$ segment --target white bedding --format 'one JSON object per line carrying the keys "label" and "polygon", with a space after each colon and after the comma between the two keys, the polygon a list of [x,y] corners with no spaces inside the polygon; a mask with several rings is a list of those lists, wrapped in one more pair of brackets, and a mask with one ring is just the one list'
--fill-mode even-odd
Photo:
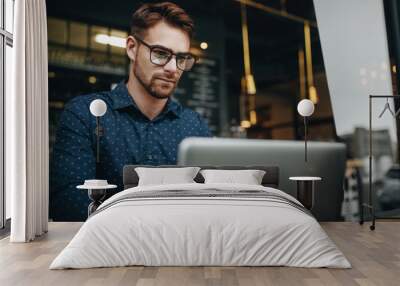
{"label": "white bedding", "polygon": [[231,184],[192,184],[182,184],[134,187],[119,193],[110,198],[99,207],[99,212],[87,220],[72,240],[50,265],[50,269],[103,267],[135,265],[156,266],[192,266],[196,265],[233,266],[281,266],[351,268],[350,264],[313,217],[293,206],[277,201],[258,198],[214,197],[190,197],[158,198],[116,201],[124,196],[146,191],[191,190],[204,191],[208,189],[216,189],[220,191],[261,190],[273,195],[279,195],[299,204],[294,198],[279,190],[262,186]]}

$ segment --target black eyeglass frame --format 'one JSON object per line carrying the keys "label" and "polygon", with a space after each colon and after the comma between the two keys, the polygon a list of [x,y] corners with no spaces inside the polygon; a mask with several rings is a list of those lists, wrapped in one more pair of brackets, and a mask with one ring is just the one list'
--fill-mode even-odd
{"label": "black eyeglass frame", "polygon": [[[193,67],[198,61],[199,57],[189,52],[187,53],[176,53],[174,52],[170,49],[166,47],[159,45],[151,45],[147,43],[140,37],[134,34],[135,35],[131,35],[142,44],[149,48],[150,52],[150,62],[158,66],[164,66],[169,63],[173,56],[175,56],[176,60],[176,65],[179,70],[184,71],[190,71]],[[163,50],[169,53],[169,55],[165,63],[161,64],[152,61],[152,53],[155,48]],[[180,56],[191,56],[194,60],[192,66],[188,69],[181,68],[178,63],[178,57]]]}

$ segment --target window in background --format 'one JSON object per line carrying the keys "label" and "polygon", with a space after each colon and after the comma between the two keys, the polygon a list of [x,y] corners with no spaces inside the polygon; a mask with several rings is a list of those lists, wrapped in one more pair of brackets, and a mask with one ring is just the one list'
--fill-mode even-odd
{"label": "window in background", "polygon": [[[309,135],[312,140],[331,141],[336,137],[333,121],[332,110],[323,61],[317,25],[314,12],[313,1],[306,0],[282,1],[279,5],[271,1],[267,1],[259,6],[267,9],[256,8],[251,5],[247,6],[247,22],[251,67],[256,87],[255,103],[256,123],[246,129],[248,138],[300,140],[304,133],[302,119],[298,116],[296,108],[298,101],[304,98],[313,99],[313,94],[309,91],[311,86],[315,87],[318,101],[315,111],[310,121]],[[241,32],[241,8],[235,3],[231,3],[232,8],[224,10],[225,27],[227,31],[226,40],[226,59],[236,59],[226,61],[228,94],[233,95],[245,94],[242,79],[244,67],[242,37]],[[251,120],[249,96],[241,96],[247,100],[229,100],[230,109],[234,111],[231,117],[240,115],[240,121]],[[286,16],[290,15],[296,15],[298,20],[294,21]],[[270,106],[267,114],[264,109],[265,106]]]}
{"label": "window in background", "polygon": [[88,26],[85,24],[80,23],[76,22],[70,22],[70,46],[86,49],[88,46]]}
{"label": "window in background", "polygon": [[[67,69],[63,73],[67,72],[84,71],[91,73],[99,73],[122,76],[126,76],[128,63],[125,53],[125,49],[120,46],[125,45],[127,32],[102,26],[93,25],[86,23],[50,17],[48,17],[48,28],[49,76],[50,81],[56,77],[56,71],[52,69],[54,67]],[[91,80],[90,90],[81,92],[89,92],[96,87]],[[51,89],[50,94],[51,102],[54,97]],[[64,98],[64,102],[68,101],[71,94],[68,93],[68,98]],[[57,102],[56,106],[61,106]],[[88,77],[92,76],[89,73]],[[69,82],[68,86],[72,85]]]}
{"label": "window in background", "polygon": [[48,24],[48,41],[52,43],[61,44],[66,44],[67,42],[67,22],[63,20],[52,18],[49,17],[47,22]]}
{"label": "window in background", "polygon": [[[11,217],[10,204],[10,199],[11,195],[4,187],[4,179],[5,165],[4,156],[5,152],[4,147],[4,140],[5,138],[4,133],[5,129],[4,114],[4,108],[6,95],[8,95],[11,91],[12,86],[10,84],[11,80],[12,58],[13,35],[14,7],[14,0],[0,0],[0,64],[1,62],[0,71],[0,227],[2,230],[0,236],[9,231],[9,223],[5,222]],[[5,225],[8,228],[4,229]]]}
{"label": "window in background", "polygon": [[12,34],[13,32],[13,26],[14,4],[14,0],[5,0],[5,16],[6,14],[5,21],[5,30],[10,33]]}
{"label": "window in background", "polygon": [[106,36],[109,34],[108,29],[108,28],[97,26],[92,26],[91,29],[91,38],[90,47],[94,50],[105,52],[107,51],[108,45],[106,45],[102,43],[99,42],[99,36]]}
{"label": "window in background", "polygon": [[4,1],[1,1],[0,4],[0,61],[1,65],[0,70],[0,228],[4,228],[5,216],[5,202],[4,197],[5,199],[4,188],[4,118],[4,84],[4,55],[5,35],[3,34],[4,18],[4,12],[3,8],[4,4]]}
{"label": "window in background", "polygon": [[112,54],[125,55],[126,52],[125,47],[126,46],[120,47],[122,46],[116,46],[119,44],[125,44],[125,40],[128,36],[128,34],[127,33],[123,31],[111,29],[110,36],[117,42],[116,45],[111,45],[111,52]]}
{"label": "window in background", "polygon": [[[12,54],[12,46],[8,45],[6,45],[5,52],[5,66],[6,64],[5,71],[5,95],[6,95],[10,94],[12,90],[11,81],[13,61]],[[11,218],[11,207],[10,209],[11,203],[11,194],[9,189],[7,188],[5,191],[5,206],[6,204],[5,213],[5,218],[6,220],[10,218]]]}

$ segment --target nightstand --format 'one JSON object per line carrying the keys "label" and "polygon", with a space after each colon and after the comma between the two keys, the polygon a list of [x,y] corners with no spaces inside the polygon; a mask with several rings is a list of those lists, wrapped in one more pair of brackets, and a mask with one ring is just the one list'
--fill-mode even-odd
{"label": "nightstand", "polygon": [[310,177],[302,176],[304,177],[298,176],[300,177],[290,177],[289,180],[296,181],[297,183],[297,198],[306,208],[310,210],[313,208],[314,202],[314,194],[315,182],[318,181],[322,180],[321,177]]}
{"label": "nightstand", "polygon": [[85,189],[88,191],[88,195],[92,202],[89,204],[88,209],[88,217],[99,207],[106,195],[107,190],[114,189],[118,187],[115,185],[109,185],[106,180],[85,180],[85,184],[77,186],[78,189]]}

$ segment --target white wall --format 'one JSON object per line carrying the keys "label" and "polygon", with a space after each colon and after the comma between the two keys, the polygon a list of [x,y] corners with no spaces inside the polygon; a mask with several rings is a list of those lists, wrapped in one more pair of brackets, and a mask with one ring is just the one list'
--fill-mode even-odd
{"label": "white wall", "polygon": [[[381,0],[314,0],[314,4],[330,94],[336,127],[338,136],[352,132],[356,126],[368,128],[369,124],[369,94],[393,95],[388,50],[383,4]],[[379,120],[378,116],[382,110],[386,100],[374,100],[373,109],[373,129],[381,129],[386,128],[390,130],[392,141],[396,141],[395,120],[388,112]]]}

